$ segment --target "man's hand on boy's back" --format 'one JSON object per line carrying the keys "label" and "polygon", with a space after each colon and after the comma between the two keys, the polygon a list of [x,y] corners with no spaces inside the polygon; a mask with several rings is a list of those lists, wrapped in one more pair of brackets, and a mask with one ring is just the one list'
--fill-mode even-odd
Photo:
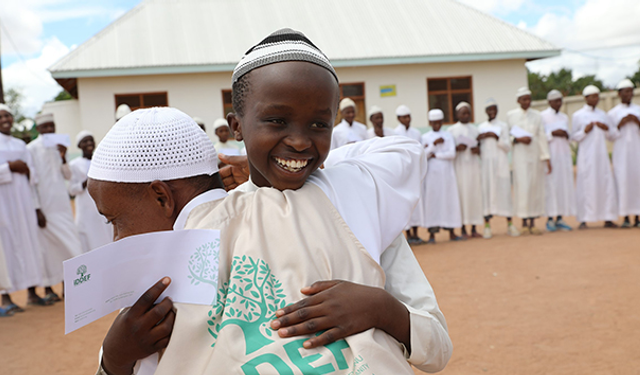
{"label": "man's hand on boy's back", "polygon": [[131,308],[125,310],[117,316],[103,342],[102,367],[108,375],[132,374],[136,361],[144,358],[167,347],[172,332],[175,319],[175,314],[172,301],[167,297],[154,306],[155,301],[170,284],[170,279],[166,277],[159,281],[142,295]]}
{"label": "man's hand on boy's back", "polygon": [[276,312],[277,319],[271,321],[271,328],[277,330],[280,337],[288,337],[304,335],[322,332],[319,336],[313,337],[303,343],[304,347],[308,349],[329,344],[343,338],[374,328],[381,329],[403,344],[410,352],[410,325],[409,312],[404,305],[382,288],[371,287],[340,280],[320,281],[302,289],[302,293],[309,296]]}

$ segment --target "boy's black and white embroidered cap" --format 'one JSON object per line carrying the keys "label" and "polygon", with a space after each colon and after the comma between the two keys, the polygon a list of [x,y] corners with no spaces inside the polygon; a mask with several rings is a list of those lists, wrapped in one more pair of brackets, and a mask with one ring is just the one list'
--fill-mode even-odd
{"label": "boy's black and white embroidered cap", "polygon": [[338,81],[337,75],[328,58],[302,33],[288,28],[284,28],[276,31],[268,36],[255,46],[248,50],[235,68],[232,77],[232,83],[236,82],[243,76],[253,70],[266,65],[288,61],[303,61],[313,63],[322,67],[330,71],[336,80]]}

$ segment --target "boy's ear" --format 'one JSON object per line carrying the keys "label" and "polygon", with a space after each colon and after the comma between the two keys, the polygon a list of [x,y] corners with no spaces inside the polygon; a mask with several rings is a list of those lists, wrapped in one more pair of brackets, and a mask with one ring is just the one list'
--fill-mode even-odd
{"label": "boy's ear", "polygon": [[160,209],[166,217],[172,217],[174,213],[176,207],[176,203],[171,189],[167,183],[161,181],[155,180],[149,186],[150,192],[156,203]]}
{"label": "boy's ear", "polygon": [[237,115],[234,113],[229,113],[227,116],[227,121],[232,132],[235,140],[237,141],[241,141],[243,140],[241,123],[240,122]]}

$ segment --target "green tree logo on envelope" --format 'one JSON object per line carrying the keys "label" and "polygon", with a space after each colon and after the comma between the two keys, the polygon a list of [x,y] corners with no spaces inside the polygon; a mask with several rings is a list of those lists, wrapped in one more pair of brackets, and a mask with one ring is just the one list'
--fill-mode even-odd
{"label": "green tree logo on envelope", "polygon": [[74,280],[74,286],[77,286],[85,282],[88,282],[90,278],[91,274],[87,274],[87,267],[86,265],[82,265],[78,267],[76,274],[80,276],[78,278]]}
{"label": "green tree logo on envelope", "polygon": [[269,265],[263,260],[253,258],[245,255],[241,257],[237,256],[233,258],[230,280],[222,284],[217,292],[217,302],[209,312],[208,331],[214,339],[213,348],[221,330],[228,325],[235,325],[241,328],[244,335],[247,356],[248,355],[275,341],[269,338],[274,334],[269,326],[269,322],[274,319],[276,310],[284,307],[286,303],[281,282],[272,274]]}

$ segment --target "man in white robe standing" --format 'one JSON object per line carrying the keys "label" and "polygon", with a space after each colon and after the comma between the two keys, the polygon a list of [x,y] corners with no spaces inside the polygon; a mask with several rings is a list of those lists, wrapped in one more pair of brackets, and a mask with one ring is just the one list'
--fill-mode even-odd
{"label": "man in white robe standing", "polygon": [[48,134],[55,134],[55,126],[53,114],[42,114],[35,117],[36,128],[40,135],[27,146],[33,160],[34,167],[38,177],[35,196],[40,207],[37,211],[40,241],[43,247],[44,270],[43,281],[49,299],[55,302],[61,300],[50,287],[63,281],[63,261],[81,254],[81,246],[73,215],[65,181],[71,179],[71,172],[66,160],[66,147],[60,144],[50,147],[44,140]]}
{"label": "man in white robe standing", "polygon": [[512,159],[513,167],[514,202],[515,214],[523,220],[523,228],[528,228],[529,233],[536,235],[543,233],[535,227],[535,218],[545,215],[545,165],[548,173],[552,171],[548,147],[548,143],[540,112],[530,108],[531,102],[531,91],[525,87],[518,89],[516,96],[519,107],[508,112],[507,120],[513,140],[513,154]]}
{"label": "man in white robe standing", "polygon": [[87,252],[109,243],[113,241],[113,226],[107,222],[106,218],[99,213],[95,203],[87,191],[88,172],[95,147],[95,142],[93,136],[90,132],[83,130],[76,137],[76,141],[77,147],[81,149],[83,154],[69,163],[71,174],[71,179],[68,187],[68,191],[70,195],[75,197],[75,221],[78,231],[83,252]]}
{"label": "man in white robe standing", "polygon": [[13,124],[13,118],[10,108],[4,104],[0,104],[0,237],[9,280],[11,285],[3,285],[0,289],[2,296],[2,308],[9,314],[25,311],[11,300],[10,293],[28,288],[28,304],[44,305],[51,304],[36,294],[35,287],[42,285],[42,256],[36,221],[36,209],[32,195],[32,186],[36,179],[36,173],[31,158],[24,141],[11,136],[11,128]]}
{"label": "man in white robe standing", "polygon": [[342,121],[334,127],[332,136],[331,149],[334,149],[348,144],[357,142],[368,139],[367,126],[355,120],[356,112],[356,104],[351,98],[343,98],[339,105],[340,112],[342,117]]}
{"label": "man in white robe standing", "polygon": [[634,226],[640,229],[640,195],[638,191],[640,187],[640,106],[631,102],[634,94],[634,85],[631,80],[625,79],[618,84],[617,88],[621,103],[616,106],[608,112],[613,122],[613,126],[617,127],[619,131],[619,138],[614,142],[612,158],[618,197],[618,205],[619,215],[624,217],[622,228],[631,228],[630,216],[635,216]]}
{"label": "man in white robe standing", "polygon": [[576,184],[577,210],[577,218],[580,223],[580,229],[587,229],[587,222],[605,221],[605,227],[616,229],[617,225],[613,221],[618,219],[617,198],[616,189],[607,147],[606,140],[615,141],[619,135],[618,129],[613,124],[609,116],[603,111],[596,107],[599,101],[600,90],[596,86],[590,85],[584,88],[583,93],[586,103],[584,107],[573,114],[571,139],[579,143],[577,162],[577,180]]}
{"label": "man in white robe standing", "polygon": [[508,125],[497,119],[498,108],[497,102],[491,97],[485,104],[485,111],[489,119],[481,124],[478,129],[480,133],[478,140],[480,144],[482,172],[482,185],[485,226],[483,236],[486,240],[492,237],[490,221],[494,215],[506,217],[508,226],[508,234],[515,237],[521,234],[513,224],[512,218],[513,214],[513,201],[511,185],[511,172],[508,154],[511,149],[511,142]]}
{"label": "man in white robe standing", "polygon": [[563,101],[562,93],[557,90],[551,90],[547,96],[549,107],[541,112],[549,145],[549,153],[553,171],[546,176],[546,212],[548,219],[546,226],[549,233],[558,230],[569,231],[573,229],[563,220],[563,216],[575,216],[576,208],[572,151],[570,145],[569,136],[568,116],[560,111]]}
{"label": "man in white robe standing", "polygon": [[372,128],[367,129],[368,139],[376,137],[382,137],[394,135],[393,130],[383,127],[384,119],[383,112],[381,108],[375,105],[370,108],[369,113],[369,119],[372,124]]}
{"label": "man in white robe standing", "polygon": [[[461,102],[456,107],[456,116],[459,121],[448,129],[453,136],[456,142],[456,155],[454,163],[456,174],[462,217],[462,234],[463,238],[479,238],[483,237],[477,231],[476,226],[483,224],[483,207],[482,182],[480,152],[480,147],[477,141],[479,134],[477,127],[470,122],[471,116],[471,107],[469,103]],[[469,235],[465,227],[467,225],[471,225],[471,234]]]}

